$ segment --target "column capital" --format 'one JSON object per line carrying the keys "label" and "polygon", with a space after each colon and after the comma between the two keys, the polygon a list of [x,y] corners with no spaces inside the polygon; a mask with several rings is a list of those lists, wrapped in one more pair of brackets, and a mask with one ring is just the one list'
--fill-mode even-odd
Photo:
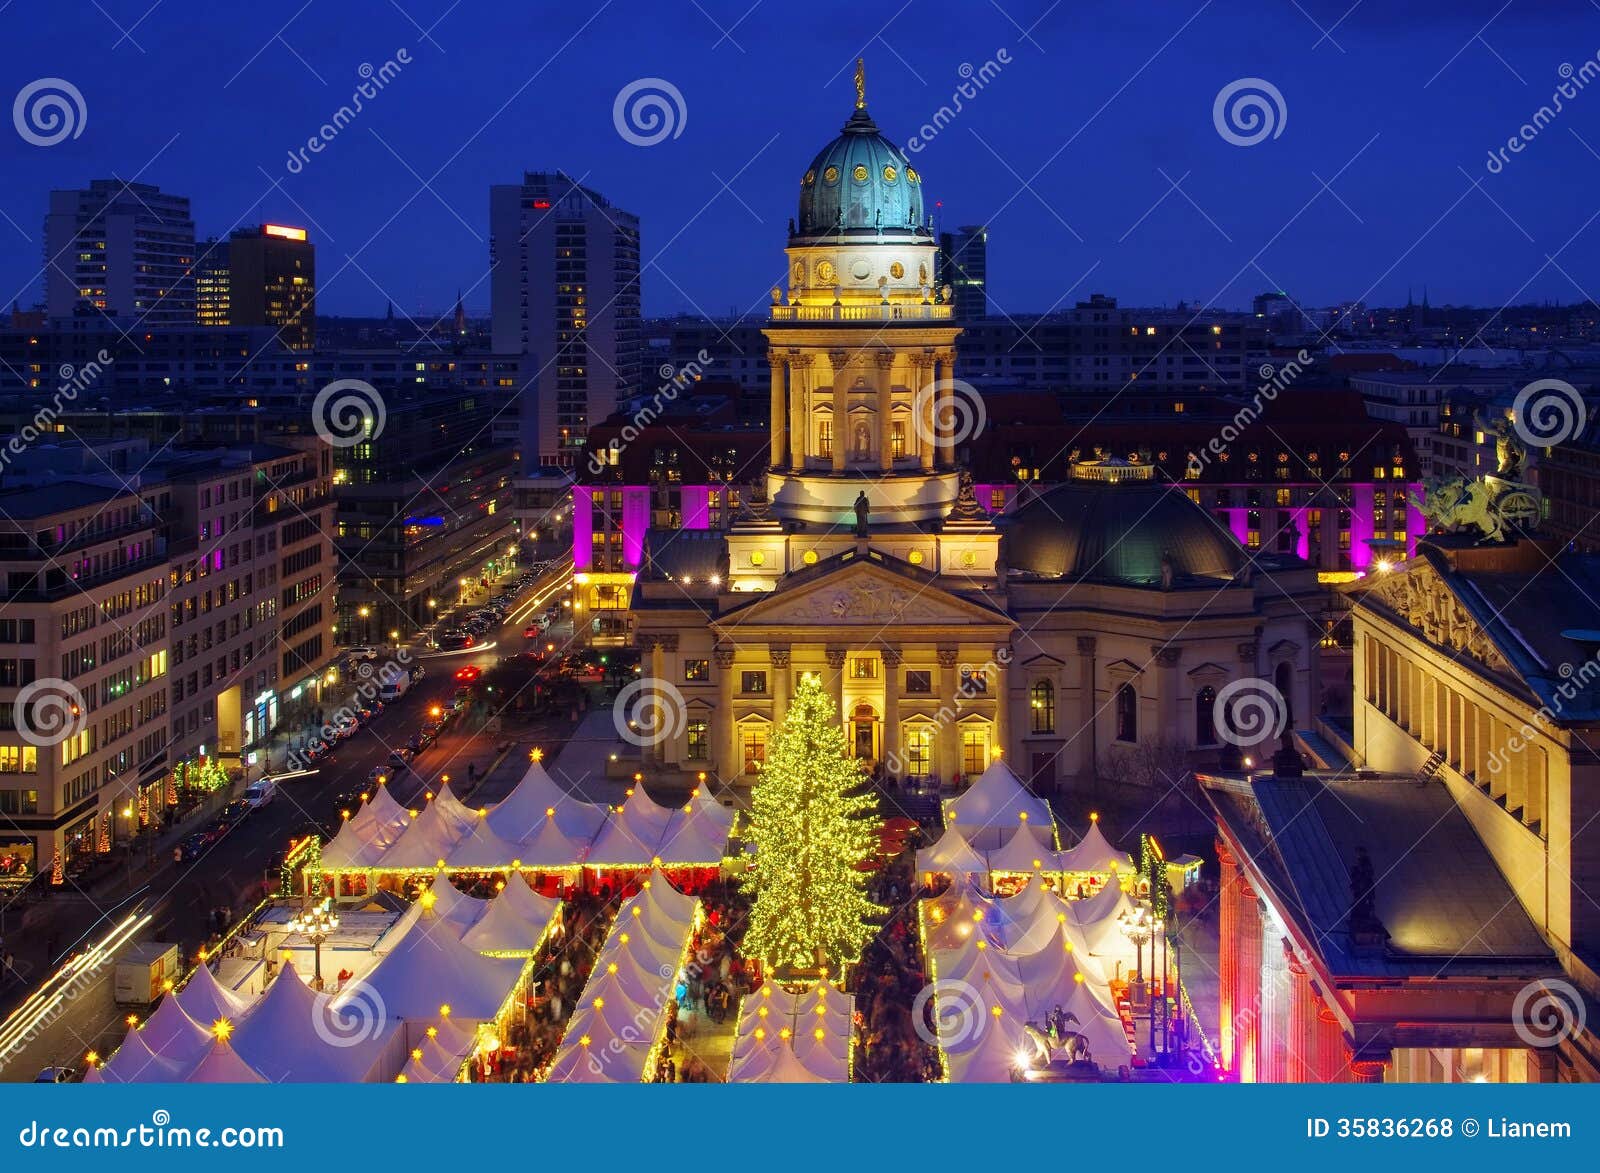
{"label": "column capital", "polygon": [[1291,974],[1297,977],[1306,977],[1307,969],[1297,956],[1287,940],[1284,940],[1284,950],[1287,968]]}
{"label": "column capital", "polygon": [[874,364],[880,370],[891,370],[897,359],[897,355],[892,351],[877,351],[874,356]]}
{"label": "column capital", "polygon": [[850,357],[850,352],[843,349],[834,349],[828,351],[829,358],[832,368],[836,371],[843,370],[848,364]]}
{"label": "column capital", "polygon": [[734,662],[736,650],[734,645],[730,643],[719,643],[714,647],[713,654],[717,666],[721,669],[731,668]]}
{"label": "column capital", "polygon": [[1236,644],[1236,653],[1240,662],[1254,664],[1257,658],[1258,646],[1257,641],[1244,641]]}
{"label": "column capital", "polygon": [[776,348],[769,348],[767,355],[769,365],[775,373],[783,366],[790,364],[793,360],[788,353]]}
{"label": "column capital", "polygon": [[1076,639],[1076,648],[1079,654],[1088,656],[1095,654],[1097,643],[1096,637],[1092,636],[1078,636]]}
{"label": "column capital", "polygon": [[1168,644],[1166,645],[1152,645],[1151,650],[1158,665],[1167,668],[1176,667],[1181,657],[1181,647],[1176,645]]}
{"label": "column capital", "polygon": [[957,665],[959,658],[959,648],[941,645],[937,649],[937,657],[940,667],[946,669],[953,668]]}
{"label": "column capital", "polygon": [[903,653],[899,648],[887,648],[880,649],[880,655],[887,669],[891,670],[899,668],[903,661]]}
{"label": "column capital", "polygon": [[1214,842],[1219,861],[1219,865],[1223,868],[1237,868],[1237,858],[1227,843],[1219,838]]}
{"label": "column capital", "polygon": [[789,669],[791,660],[791,651],[788,645],[775,645],[769,648],[769,656],[772,667],[776,669]]}
{"label": "column capital", "polygon": [[838,670],[843,668],[848,650],[842,647],[828,646],[825,653],[828,665],[831,669]]}

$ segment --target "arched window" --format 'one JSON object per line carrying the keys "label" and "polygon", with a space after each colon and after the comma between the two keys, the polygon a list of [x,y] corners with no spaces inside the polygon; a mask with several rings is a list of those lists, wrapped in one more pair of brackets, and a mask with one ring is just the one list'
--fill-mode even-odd
{"label": "arched window", "polygon": [[1294,711],[1292,687],[1293,672],[1290,664],[1286,661],[1280,663],[1275,670],[1274,681],[1275,686],[1283,701],[1286,723],[1286,728],[1292,729],[1294,725]]}
{"label": "arched window", "polygon": [[1052,682],[1047,679],[1041,679],[1033,684],[1030,691],[1031,717],[1031,731],[1035,734],[1049,734],[1055,732],[1055,690]]}
{"label": "arched window", "polygon": [[1195,745],[1208,746],[1216,743],[1214,710],[1217,696],[1216,690],[1209,685],[1200,689],[1195,698]]}
{"label": "arched window", "polygon": [[1116,692],[1116,740],[1135,743],[1138,739],[1138,697],[1132,683],[1123,683]]}

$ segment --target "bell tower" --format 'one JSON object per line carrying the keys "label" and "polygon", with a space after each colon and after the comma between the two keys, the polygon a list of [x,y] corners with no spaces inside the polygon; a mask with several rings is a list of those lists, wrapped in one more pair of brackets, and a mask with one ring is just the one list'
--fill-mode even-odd
{"label": "bell tower", "polygon": [[953,432],[959,412],[951,385],[956,336],[949,296],[933,287],[937,242],[923,203],[922,177],[901,150],[883,137],[867,110],[864,63],[857,61],[855,106],[840,134],[817,154],[800,181],[799,217],[789,225],[787,290],[774,287],[768,337],[771,372],[771,450],[768,493],[779,520],[848,528],[856,521],[855,501],[865,492],[874,526],[941,521],[958,497]]}

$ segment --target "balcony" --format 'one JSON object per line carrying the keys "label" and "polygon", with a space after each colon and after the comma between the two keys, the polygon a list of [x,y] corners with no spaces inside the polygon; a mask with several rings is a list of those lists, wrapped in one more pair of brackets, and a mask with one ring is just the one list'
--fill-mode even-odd
{"label": "balcony", "polygon": [[872,305],[772,305],[770,320],[774,322],[853,322],[874,323],[894,321],[947,321],[953,317],[953,306],[946,304],[876,304]]}

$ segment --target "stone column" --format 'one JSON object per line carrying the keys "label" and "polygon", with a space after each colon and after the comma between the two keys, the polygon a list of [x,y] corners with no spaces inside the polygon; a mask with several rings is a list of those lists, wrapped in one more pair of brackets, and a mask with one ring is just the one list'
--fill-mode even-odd
{"label": "stone column", "polygon": [[1337,1017],[1328,1005],[1325,993],[1319,1000],[1316,1013],[1316,1078],[1325,1083],[1350,1082],[1349,1058],[1351,1053],[1345,1043],[1342,1028]]}
{"label": "stone column", "polygon": [[[1004,757],[1010,753],[1009,735],[1010,713],[1009,677],[1007,666],[1011,657],[1010,645],[1001,645],[995,649],[992,662],[995,669],[995,680],[989,683],[995,695],[995,714],[993,732],[996,756]],[[1013,764],[1012,769],[1020,774],[1017,764]]]}
{"label": "stone column", "polygon": [[875,354],[875,368],[878,417],[879,469],[882,473],[892,471],[894,462],[892,439],[892,376],[895,357],[891,351]]}
{"label": "stone column", "polygon": [[830,352],[833,374],[832,410],[833,414],[833,441],[832,466],[835,473],[845,472],[847,448],[850,442],[850,431],[848,405],[850,372],[847,352],[838,350]]}
{"label": "stone column", "polygon": [[814,358],[810,355],[802,355],[791,359],[789,363],[791,384],[788,399],[789,422],[788,427],[789,457],[790,468],[798,472],[804,470],[805,466],[811,417],[811,401],[814,377]]}
{"label": "stone column", "polygon": [[1262,916],[1262,941],[1261,1010],[1258,1027],[1258,1083],[1283,1083],[1286,1078],[1286,1049],[1285,1045],[1288,973],[1281,936],[1269,913]]}
{"label": "stone column", "polygon": [[1153,645],[1151,649],[1157,668],[1158,706],[1158,725],[1165,735],[1178,741],[1183,739],[1178,703],[1179,693],[1178,665],[1181,655],[1180,646],[1169,645]]}
{"label": "stone column", "polygon": [[1238,944],[1238,959],[1235,971],[1236,991],[1234,1002],[1236,1016],[1235,1033],[1236,1054],[1233,1069],[1241,1083],[1260,1082],[1259,1050],[1262,976],[1262,922],[1258,895],[1241,873],[1239,885],[1238,922],[1236,928]]}
{"label": "stone column", "polygon": [[1228,1069],[1236,1074],[1237,1035],[1238,1015],[1237,994],[1239,958],[1239,892],[1241,880],[1236,859],[1229,847],[1219,838],[1216,842],[1219,865],[1219,1058]]}
{"label": "stone column", "polygon": [[1298,1083],[1315,1082],[1317,1078],[1314,1065],[1316,1001],[1308,973],[1286,941],[1285,953],[1289,974],[1289,1003],[1288,1030],[1286,1040],[1286,1077],[1289,1082]]}
{"label": "stone column", "polygon": [[1086,743],[1083,750],[1085,767],[1081,773],[1092,779],[1097,771],[1098,739],[1098,720],[1096,710],[1096,668],[1095,661],[1097,642],[1095,636],[1078,636],[1076,640],[1076,649],[1079,655],[1079,711],[1077,724],[1086,736]]}
{"label": "stone column", "polygon": [[[936,356],[935,363],[936,382],[942,386],[939,395],[939,405],[943,410],[936,413],[936,418],[941,418],[947,423],[953,425],[960,417],[953,404],[954,390],[948,386],[953,366],[953,353],[941,352]],[[955,439],[953,430],[940,428],[938,435],[938,466],[942,469],[951,469],[955,463]]]}
{"label": "stone column", "polygon": [[778,350],[769,350],[768,357],[771,377],[770,392],[771,465],[774,469],[783,467],[789,451],[788,421],[789,417],[785,389],[785,374],[786,362]]}
{"label": "stone column", "polygon": [[939,694],[946,719],[940,721],[938,728],[940,778],[951,781],[960,770],[960,758],[958,732],[955,720],[961,715],[957,706],[959,648],[942,644],[936,649],[939,668]]}
{"label": "stone column", "polygon": [[845,714],[843,692],[845,665],[847,654],[846,649],[830,645],[826,650],[826,659],[829,670],[829,682],[834,706],[842,725],[847,723],[847,715]]}
{"label": "stone column", "polygon": [[917,448],[920,467],[923,472],[931,472],[934,467],[935,455],[934,434],[934,398],[930,389],[932,385],[932,360],[924,355],[916,355],[911,358],[913,377],[916,385],[913,389],[913,409],[916,414],[916,422],[913,430],[917,440]]}
{"label": "stone column", "polygon": [[781,724],[789,706],[792,676],[790,647],[783,645],[774,645],[769,650],[771,685],[771,694],[773,699],[772,718],[774,726]]}
{"label": "stone column", "polygon": [[1307,708],[1304,718],[1306,728],[1313,728],[1312,724],[1322,712],[1322,702],[1320,678],[1321,641],[1323,633],[1321,623],[1316,621],[1307,621],[1306,628],[1309,649],[1307,658],[1308,672],[1306,688],[1307,698]]}
{"label": "stone column", "polygon": [[884,668],[884,700],[881,760],[897,762],[897,772],[904,774],[905,763],[900,758],[899,698],[901,683],[902,652],[898,649],[884,647],[880,653]]}
{"label": "stone column", "polygon": [[716,771],[725,783],[735,782],[742,773],[742,764],[739,760],[737,726],[734,720],[733,706],[735,691],[734,648],[731,643],[718,643],[713,652],[718,676],[718,719],[719,731]]}

